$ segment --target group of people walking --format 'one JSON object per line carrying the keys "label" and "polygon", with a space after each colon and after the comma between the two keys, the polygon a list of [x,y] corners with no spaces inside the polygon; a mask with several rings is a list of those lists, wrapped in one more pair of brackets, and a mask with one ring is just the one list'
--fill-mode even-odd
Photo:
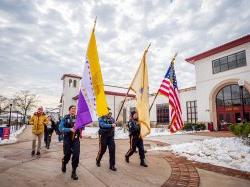
{"label": "group of people walking", "polygon": [[[76,119],[76,107],[73,105],[69,107],[69,113],[62,118],[58,127],[53,121],[50,116],[46,116],[43,112],[43,108],[39,107],[36,113],[31,117],[30,122],[32,126],[33,141],[32,142],[32,156],[35,156],[36,144],[36,139],[38,139],[38,143],[36,155],[40,156],[41,140],[44,132],[44,140],[47,150],[50,147],[51,137],[53,130],[58,131],[59,135],[63,133],[63,153],[62,164],[61,169],[64,174],[67,169],[67,165],[71,157],[72,172],[70,177],[74,180],[79,180],[76,171],[79,163],[80,149],[80,140],[82,137],[82,129],[78,130],[75,130],[74,126]],[[117,168],[115,166],[115,153],[116,147],[114,138],[115,132],[116,123],[114,119],[111,112],[106,115],[102,116],[98,119],[99,125],[99,150],[96,159],[96,166],[101,168],[101,160],[108,147],[109,151],[109,169],[113,171],[117,171]],[[140,165],[144,167],[149,167],[145,162],[145,152],[142,138],[140,135],[140,125],[138,119],[138,115],[136,111],[132,111],[130,117],[130,119],[128,123],[128,127],[130,143],[130,147],[128,151],[125,155],[124,160],[129,164],[129,158],[136,152],[136,148],[138,148],[140,157]]]}

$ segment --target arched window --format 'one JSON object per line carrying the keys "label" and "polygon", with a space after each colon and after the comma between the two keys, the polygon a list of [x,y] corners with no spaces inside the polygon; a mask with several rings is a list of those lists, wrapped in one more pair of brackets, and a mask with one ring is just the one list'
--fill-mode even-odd
{"label": "arched window", "polygon": [[77,80],[74,80],[73,83],[73,85],[76,89],[77,85]]}
{"label": "arched window", "polygon": [[73,83],[72,79],[69,79],[69,87],[72,87],[72,81]]}
{"label": "arched window", "polygon": [[[230,107],[234,106],[238,106],[241,105],[240,87],[236,84],[234,84],[226,86],[219,91],[216,97],[216,102],[217,106],[221,106],[225,107],[230,106]],[[249,105],[250,103],[250,95],[246,88],[243,88],[243,100],[244,104]]]}
{"label": "arched window", "polygon": [[[246,121],[250,121],[250,95],[247,89],[243,87],[243,93],[242,91],[243,99],[243,104],[240,103],[242,103],[241,98],[241,90],[238,84],[232,84],[224,87],[219,91],[216,97],[216,104],[217,118],[219,125],[219,129],[223,129],[222,127],[224,123],[240,123],[244,117]],[[243,115],[243,106],[244,104],[245,116],[243,116]]]}

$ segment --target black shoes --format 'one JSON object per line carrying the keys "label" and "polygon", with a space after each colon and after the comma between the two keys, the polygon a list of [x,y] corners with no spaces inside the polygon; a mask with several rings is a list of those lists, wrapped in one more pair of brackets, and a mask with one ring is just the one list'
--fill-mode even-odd
{"label": "black shoes", "polygon": [[[117,171],[118,170],[114,167],[116,166],[110,166],[110,168],[109,169],[113,171]],[[101,165],[99,161],[96,161],[96,166],[98,167],[102,166]]]}
{"label": "black shoes", "polygon": [[[38,151],[36,154],[38,156],[40,156],[42,154]],[[35,151],[32,151],[31,154],[33,157],[35,154]]]}
{"label": "black shoes", "polygon": [[127,156],[125,156],[125,160],[128,164],[129,162],[129,157]]}
{"label": "black shoes", "polygon": [[110,170],[115,171],[116,171],[118,170],[114,167],[116,166],[110,166]]}
{"label": "black shoes", "polygon": [[33,157],[35,155],[35,151],[32,151],[31,154]]}
{"label": "black shoes", "polygon": [[62,160],[62,168],[61,169],[64,174],[66,171],[66,165]]}
{"label": "black shoes", "polygon": [[148,167],[148,165],[143,161],[141,161],[140,165],[144,167]]}
{"label": "black shoes", "polygon": [[78,180],[78,175],[77,177],[76,171],[72,171],[71,179],[72,178],[74,180]]}
{"label": "black shoes", "polygon": [[102,166],[101,165],[99,161],[96,161],[96,166],[98,167]]}

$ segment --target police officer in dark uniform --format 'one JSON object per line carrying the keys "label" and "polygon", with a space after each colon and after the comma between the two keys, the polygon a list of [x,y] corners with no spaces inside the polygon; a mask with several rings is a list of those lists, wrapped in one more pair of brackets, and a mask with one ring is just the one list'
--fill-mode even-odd
{"label": "police officer in dark uniform", "polygon": [[140,159],[141,161],[140,165],[144,167],[148,167],[144,160],[145,158],[145,153],[144,149],[143,140],[140,135],[140,126],[138,122],[138,115],[136,111],[132,111],[131,114],[130,119],[128,123],[129,132],[130,140],[130,148],[126,154],[125,157],[126,162],[129,163],[129,157],[133,155],[135,153],[136,149],[136,147],[138,148],[139,152]]}
{"label": "police officer in dark uniform", "polygon": [[66,166],[70,159],[70,158],[72,154],[72,173],[71,178],[74,180],[78,180],[78,177],[76,173],[76,168],[78,167],[80,151],[80,142],[79,137],[80,139],[81,134],[80,130],[75,131],[74,127],[73,129],[76,119],[76,107],[73,105],[72,104],[69,108],[69,114],[65,115],[63,119],[61,121],[59,127],[60,132],[63,132],[64,136],[63,144],[63,148],[64,156],[62,160],[62,172],[65,173],[66,171]]}
{"label": "police officer in dark uniform", "polygon": [[[115,121],[112,117],[112,113],[110,111],[109,114],[106,115],[101,117],[98,119],[99,123],[99,128],[100,126],[99,133],[99,151],[96,160],[96,164],[99,168],[101,166],[100,162],[101,162],[102,157],[106,151],[107,147],[109,148],[109,158],[110,168],[112,171],[116,171],[117,170],[115,166],[115,146],[114,137],[115,125],[116,127]],[[110,110],[109,107],[108,109]]]}

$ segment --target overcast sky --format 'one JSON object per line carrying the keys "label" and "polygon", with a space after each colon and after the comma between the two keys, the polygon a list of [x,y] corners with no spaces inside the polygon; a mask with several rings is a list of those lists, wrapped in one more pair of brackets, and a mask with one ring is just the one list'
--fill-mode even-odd
{"label": "overcast sky", "polygon": [[136,0],[108,0],[104,1],[82,0],[0,0],[0,95],[10,96],[18,90],[26,89],[38,94],[42,106],[56,107],[59,103],[62,87],[61,76],[65,73],[81,74],[87,46],[95,16],[97,16],[96,37],[103,76],[105,84],[109,84],[126,87],[130,84],[143,53],[144,48],[151,42],[153,42],[148,54],[150,92],[156,91],[160,84],[172,57],[177,50],[179,54],[176,63],[177,78],[180,89],[195,85],[194,65],[187,63],[184,59],[198,53],[247,34],[250,30],[250,0]]}

